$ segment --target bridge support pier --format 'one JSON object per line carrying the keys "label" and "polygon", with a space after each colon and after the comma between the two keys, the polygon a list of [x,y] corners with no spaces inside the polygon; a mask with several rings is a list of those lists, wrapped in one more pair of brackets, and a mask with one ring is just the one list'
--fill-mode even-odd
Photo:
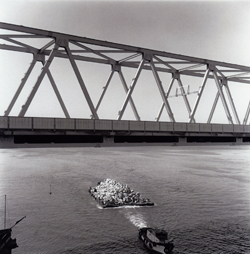
{"label": "bridge support pier", "polygon": [[104,145],[110,145],[114,144],[114,136],[105,136],[104,135],[103,140]]}
{"label": "bridge support pier", "polygon": [[185,137],[179,137],[179,142],[178,143],[179,145],[183,145],[187,144],[187,138]]}
{"label": "bridge support pier", "polygon": [[241,137],[237,137],[236,140],[236,144],[238,144],[238,145],[243,143],[243,138]]}

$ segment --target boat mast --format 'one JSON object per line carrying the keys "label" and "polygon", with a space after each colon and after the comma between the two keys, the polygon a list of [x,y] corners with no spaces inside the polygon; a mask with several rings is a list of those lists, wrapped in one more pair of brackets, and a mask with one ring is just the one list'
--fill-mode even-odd
{"label": "boat mast", "polygon": [[4,229],[6,229],[6,194],[5,196],[5,204],[4,217]]}

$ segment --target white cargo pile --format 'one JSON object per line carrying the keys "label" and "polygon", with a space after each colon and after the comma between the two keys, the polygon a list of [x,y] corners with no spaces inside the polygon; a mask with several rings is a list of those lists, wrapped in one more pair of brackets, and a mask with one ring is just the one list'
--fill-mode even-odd
{"label": "white cargo pile", "polygon": [[128,185],[124,185],[112,179],[106,179],[100,182],[99,182],[97,186],[95,187],[90,187],[89,191],[94,198],[99,201],[100,204],[104,207],[114,207],[126,205],[137,205],[141,206],[150,205],[155,205],[147,198],[143,198],[139,192],[134,192]]}

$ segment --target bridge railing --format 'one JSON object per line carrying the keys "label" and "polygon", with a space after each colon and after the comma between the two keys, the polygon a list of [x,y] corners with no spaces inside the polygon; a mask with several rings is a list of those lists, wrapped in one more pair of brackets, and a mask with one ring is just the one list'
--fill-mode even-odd
{"label": "bridge railing", "polygon": [[31,117],[12,117],[0,116],[0,130],[21,130],[34,131],[38,130],[67,131],[93,131],[128,132],[144,132],[177,133],[183,132],[184,133],[214,133],[237,134],[241,133],[243,134],[250,133],[250,125],[226,124],[217,124],[197,123],[165,122],[143,121],[119,120],[101,120],[91,119],[53,118]]}

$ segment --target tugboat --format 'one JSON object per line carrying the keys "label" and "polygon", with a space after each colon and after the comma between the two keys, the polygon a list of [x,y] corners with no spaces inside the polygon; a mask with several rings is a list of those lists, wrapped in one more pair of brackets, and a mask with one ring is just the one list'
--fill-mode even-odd
{"label": "tugboat", "polygon": [[155,229],[147,227],[144,227],[139,229],[139,239],[143,241],[144,244],[147,248],[149,250],[156,253],[168,254],[171,253],[174,247],[174,243],[173,245],[172,241],[168,240],[168,234],[165,230],[161,229]]}
{"label": "tugboat", "polygon": [[16,222],[12,227],[8,228],[6,228],[6,194],[5,196],[5,202],[4,225],[4,229],[1,229],[0,232],[0,254],[10,254],[12,253],[12,249],[17,248],[18,246],[16,242],[16,239],[12,239],[11,236],[12,228],[15,226],[25,218],[27,216],[25,216]]}

